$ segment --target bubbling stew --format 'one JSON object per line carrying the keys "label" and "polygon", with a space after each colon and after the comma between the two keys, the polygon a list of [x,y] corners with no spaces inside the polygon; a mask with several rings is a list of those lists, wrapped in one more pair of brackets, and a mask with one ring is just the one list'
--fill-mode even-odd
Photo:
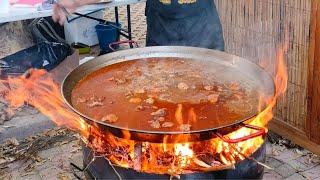
{"label": "bubbling stew", "polygon": [[224,127],[245,119],[257,113],[259,104],[259,91],[253,88],[249,81],[241,81],[241,72],[238,74],[231,73],[225,65],[197,60],[167,57],[169,58],[152,58],[131,60],[109,65],[95,71],[84,78],[76,85],[72,92],[71,97],[72,106],[80,112],[90,118],[120,127],[145,131],[159,131],[180,132],[195,131],[215,128]]}

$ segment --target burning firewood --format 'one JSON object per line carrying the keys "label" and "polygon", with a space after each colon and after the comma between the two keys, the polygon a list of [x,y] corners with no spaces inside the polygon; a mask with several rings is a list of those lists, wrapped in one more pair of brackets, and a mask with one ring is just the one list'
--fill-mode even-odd
{"label": "burning firewood", "polygon": [[136,144],[135,142],[134,149],[134,164],[133,166],[134,170],[139,171],[141,170],[141,165],[142,167],[141,163],[142,159],[141,161],[142,157],[142,144],[141,142],[137,142]]}
{"label": "burning firewood", "polygon": [[174,160],[175,157],[171,154],[169,153],[162,153],[164,154],[159,154],[159,156],[157,156],[157,163],[160,165],[166,166],[170,166]]}
{"label": "burning firewood", "polygon": [[202,167],[206,168],[210,168],[213,166],[211,166],[206,163],[202,161],[197,158],[194,158],[193,161],[194,163]]}

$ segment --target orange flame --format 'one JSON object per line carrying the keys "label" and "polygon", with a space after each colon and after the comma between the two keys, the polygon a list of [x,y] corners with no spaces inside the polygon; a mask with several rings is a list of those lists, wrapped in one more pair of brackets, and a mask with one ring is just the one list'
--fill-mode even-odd
{"label": "orange flame", "polygon": [[179,124],[183,124],[183,113],[182,112],[183,108],[182,104],[178,104],[178,106],[175,113],[175,117],[177,121]]}
{"label": "orange flame", "polygon": [[85,121],[67,107],[63,101],[61,96],[59,87],[54,81],[50,74],[43,70],[37,70],[31,69],[28,76],[10,77],[6,80],[0,80],[0,82],[8,84],[10,87],[10,89],[6,95],[6,99],[7,99],[11,107],[15,108],[23,105],[26,103],[35,107],[42,113],[47,116],[59,126],[67,127],[67,128],[81,132],[87,132],[87,125]]}
{"label": "orange flame", "polygon": [[196,122],[197,120],[197,116],[194,110],[194,108],[190,108],[188,114],[188,122]]}
{"label": "orange flame", "polygon": [[[277,98],[286,91],[287,87],[288,76],[285,61],[284,55],[286,50],[287,45],[283,46],[285,47],[279,49],[277,53],[277,64],[276,69],[277,67],[276,75],[274,80],[275,86],[275,95],[272,99],[268,101],[267,107],[254,118],[253,118],[249,124],[261,127],[266,127],[269,121],[273,118],[273,114],[272,110],[276,103]],[[263,143],[264,141],[262,137],[258,137],[242,142],[236,144],[236,147],[239,147],[239,151],[243,154],[247,156],[248,156],[253,152],[257,150]],[[231,139],[233,139],[245,136],[253,133],[256,130],[251,130],[244,127],[240,129],[229,134],[228,137]],[[224,143],[223,142],[224,146],[228,146],[228,144]],[[259,105],[259,109],[261,108],[261,104],[260,102]],[[212,144],[217,145],[217,142]],[[260,97],[260,101],[261,103],[261,98]]]}

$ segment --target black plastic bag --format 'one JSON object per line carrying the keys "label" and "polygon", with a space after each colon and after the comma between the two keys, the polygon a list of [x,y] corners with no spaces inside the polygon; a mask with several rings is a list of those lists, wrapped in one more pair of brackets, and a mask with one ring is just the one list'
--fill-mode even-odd
{"label": "black plastic bag", "polygon": [[66,42],[64,38],[64,31],[63,26],[61,26],[57,23],[53,22],[52,18],[51,17],[49,18],[39,18],[35,19],[29,24],[29,28],[31,32],[33,39],[33,41],[37,44],[43,42],[55,42],[66,43]]}
{"label": "black plastic bag", "polygon": [[45,69],[49,71],[55,67],[70,55],[71,55],[72,51],[69,45],[63,43],[47,42],[41,42],[41,43],[8,56],[0,60],[0,74],[2,78],[11,75],[20,75],[24,73],[31,68],[41,69]]}

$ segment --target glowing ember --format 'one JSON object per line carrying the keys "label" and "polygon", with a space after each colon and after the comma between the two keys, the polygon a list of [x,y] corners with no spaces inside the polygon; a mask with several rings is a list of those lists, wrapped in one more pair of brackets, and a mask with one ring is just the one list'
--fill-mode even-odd
{"label": "glowing ember", "polygon": [[[32,105],[52,120],[59,126],[63,126],[76,131],[80,133],[89,147],[95,150],[95,155],[103,155],[115,165],[128,168],[132,168],[138,171],[151,173],[168,174],[178,174],[188,172],[215,170],[232,167],[232,165],[249,156],[259,148],[263,144],[264,140],[261,136],[237,143],[230,144],[217,137],[206,141],[190,143],[167,143],[159,144],[147,142],[136,142],[130,139],[131,134],[127,131],[123,131],[123,138],[117,138],[109,132],[103,131],[92,125],[88,125],[85,121],[67,107],[64,103],[61,97],[59,88],[48,73],[43,70],[30,70],[29,77],[23,76],[15,78],[10,78],[0,81],[10,85],[11,89],[6,89],[7,93],[5,97],[12,107],[18,107],[26,103]],[[275,95],[272,99],[268,100],[268,106],[254,118],[247,122],[248,124],[266,128],[267,122],[273,118],[272,110],[279,95],[286,91],[287,83],[287,73],[284,61],[284,49],[280,49],[278,53],[277,72],[274,80],[276,87]],[[246,127],[243,127],[223,137],[226,138],[235,139],[255,133],[257,131]],[[183,123],[183,107],[180,103],[177,107],[175,114],[176,121]],[[188,109],[188,122],[196,121],[197,117],[193,109]],[[178,138],[188,139],[189,135],[182,135]],[[167,142],[167,135],[163,142]],[[264,96],[261,94],[261,101]],[[262,109],[259,105],[258,110]]]}
{"label": "glowing ember", "polygon": [[180,157],[179,161],[179,165],[182,167],[184,167],[188,164],[190,163],[190,159],[192,159],[193,155],[193,151],[190,149],[189,144],[190,143],[185,143],[187,144],[175,144],[174,148],[175,150],[175,155],[178,157]]}

